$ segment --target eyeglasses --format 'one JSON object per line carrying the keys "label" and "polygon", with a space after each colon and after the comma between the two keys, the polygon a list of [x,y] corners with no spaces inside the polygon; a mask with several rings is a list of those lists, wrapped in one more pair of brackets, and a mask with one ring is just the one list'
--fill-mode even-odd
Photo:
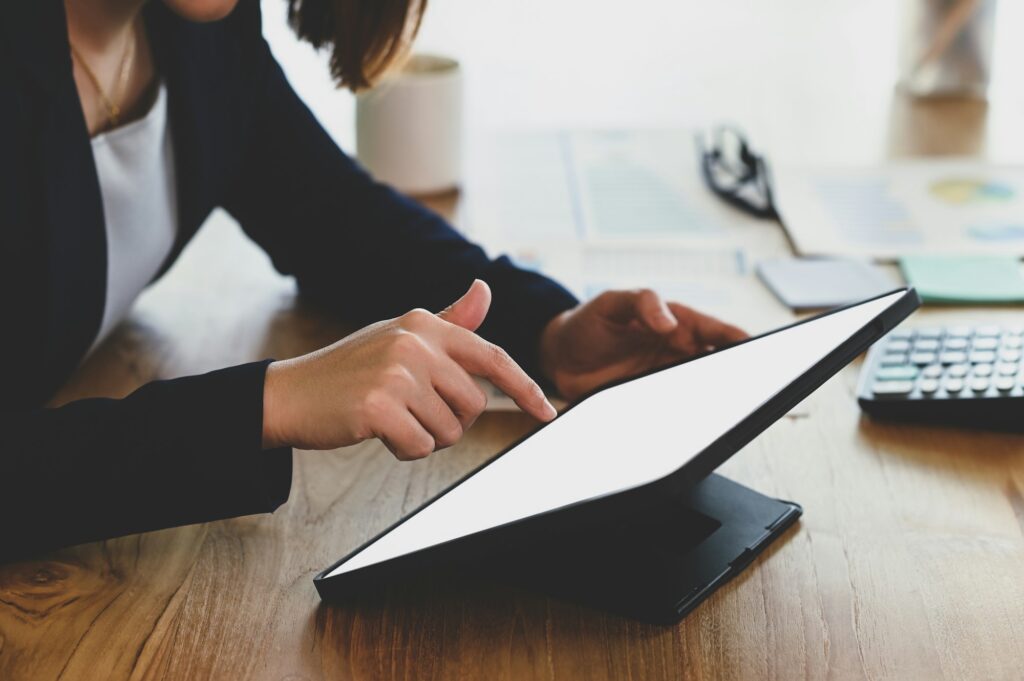
{"label": "eyeglasses", "polygon": [[743,134],[735,128],[721,125],[712,132],[710,147],[705,144],[705,137],[699,134],[696,139],[704,179],[710,190],[726,202],[747,214],[766,219],[777,219],[778,215],[774,204],[769,173],[766,162],[763,158],[752,151]]}

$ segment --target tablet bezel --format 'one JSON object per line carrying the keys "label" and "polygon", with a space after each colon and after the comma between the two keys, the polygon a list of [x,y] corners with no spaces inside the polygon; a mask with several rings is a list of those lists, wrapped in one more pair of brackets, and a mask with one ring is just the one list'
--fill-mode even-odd
{"label": "tablet bezel", "polygon": [[391,525],[319,573],[314,579],[315,586],[323,599],[340,597],[407,570],[415,570],[443,563],[467,565],[501,550],[509,550],[522,545],[538,532],[548,535],[569,529],[581,522],[598,522],[617,517],[670,494],[675,494],[703,479],[848,364],[920,306],[920,299],[913,287],[904,287],[803,319],[732,344],[627,378],[608,383],[586,394],[562,412],[566,413],[597,393],[617,385],[678,366],[901,292],[900,297],[783,389],[769,398],[731,428],[673,472],[654,481],[580,501],[459,537],[334,576],[330,573],[492,463],[544,428],[545,424],[520,438],[448,486],[414,511]]}

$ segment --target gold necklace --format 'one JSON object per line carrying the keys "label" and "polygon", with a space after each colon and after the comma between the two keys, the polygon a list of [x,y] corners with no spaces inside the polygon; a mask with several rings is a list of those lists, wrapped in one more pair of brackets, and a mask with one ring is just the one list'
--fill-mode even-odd
{"label": "gold necklace", "polygon": [[107,130],[118,126],[121,120],[122,109],[119,102],[123,101],[124,96],[130,76],[135,54],[135,35],[133,26],[132,33],[127,42],[122,59],[117,81],[112,96],[103,88],[97,76],[73,44],[69,43],[72,55],[76,59],[91,82],[107,111]]}

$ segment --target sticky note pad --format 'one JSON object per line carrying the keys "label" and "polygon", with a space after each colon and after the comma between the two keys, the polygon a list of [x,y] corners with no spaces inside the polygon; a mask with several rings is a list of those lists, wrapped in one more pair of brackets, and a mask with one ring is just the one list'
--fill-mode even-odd
{"label": "sticky note pad", "polygon": [[791,258],[768,260],[758,263],[757,274],[770,290],[786,305],[797,311],[833,307],[876,296],[894,289],[899,285],[876,266],[862,260],[829,258],[795,259]]}
{"label": "sticky note pad", "polygon": [[1014,256],[969,256],[947,255],[923,255],[919,256],[906,256],[901,259],[901,267],[908,284],[914,285],[924,302],[958,304],[1011,303],[1024,302],[1024,273],[1019,259]]}

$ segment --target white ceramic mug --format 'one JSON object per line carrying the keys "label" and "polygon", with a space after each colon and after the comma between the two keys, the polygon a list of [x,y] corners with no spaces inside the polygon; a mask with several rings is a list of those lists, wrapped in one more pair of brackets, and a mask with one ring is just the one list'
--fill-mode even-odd
{"label": "white ceramic mug", "polygon": [[437,55],[413,54],[396,73],[388,76],[373,88],[358,95],[356,109],[356,141],[358,158],[375,178],[409,194],[433,194],[456,188],[461,181],[462,149],[462,72],[457,60]]}

